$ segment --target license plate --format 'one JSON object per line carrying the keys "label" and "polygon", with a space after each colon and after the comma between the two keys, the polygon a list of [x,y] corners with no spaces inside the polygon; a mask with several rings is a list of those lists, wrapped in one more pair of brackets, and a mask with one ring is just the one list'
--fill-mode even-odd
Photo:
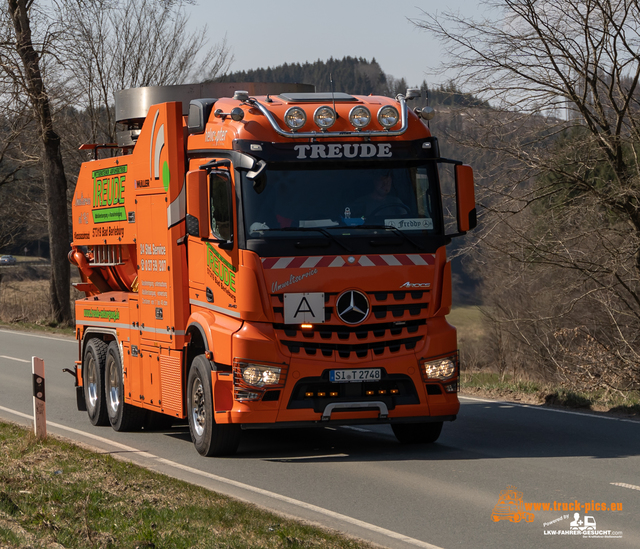
{"label": "license plate", "polygon": [[381,369],[377,368],[370,368],[366,369],[355,369],[335,370],[331,370],[329,377],[331,382],[340,383],[375,381],[379,381],[381,378]]}

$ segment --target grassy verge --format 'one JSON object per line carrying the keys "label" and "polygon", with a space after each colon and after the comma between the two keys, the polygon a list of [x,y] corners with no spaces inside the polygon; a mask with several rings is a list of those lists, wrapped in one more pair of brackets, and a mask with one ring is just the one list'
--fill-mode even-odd
{"label": "grassy verge", "polygon": [[631,416],[640,416],[640,392],[632,391],[624,394],[600,390],[594,391],[576,391],[565,388],[532,381],[520,381],[506,376],[502,382],[498,373],[482,372],[462,373],[461,384],[461,393],[473,394],[506,400],[511,400],[535,404],[542,404],[584,409],[602,412],[609,412]]}
{"label": "grassy verge", "polygon": [[116,548],[120,549],[185,548],[363,548],[371,548],[368,544],[350,539],[284,518],[206,490],[104,455],[96,454],[51,437],[39,442],[31,433],[16,425],[0,423],[0,454],[3,458],[0,473],[0,548]]}

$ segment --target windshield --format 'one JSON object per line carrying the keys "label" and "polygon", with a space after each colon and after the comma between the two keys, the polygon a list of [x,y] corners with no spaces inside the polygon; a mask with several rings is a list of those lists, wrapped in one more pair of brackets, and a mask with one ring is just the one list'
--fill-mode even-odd
{"label": "windshield", "polygon": [[243,177],[243,194],[245,227],[247,238],[282,238],[284,232],[315,232],[350,227],[353,232],[370,232],[381,228],[412,233],[425,232],[438,235],[441,231],[440,210],[435,167],[433,163],[407,167],[381,168],[343,167],[336,169],[328,169],[324,166],[312,170],[306,167],[276,168],[271,166],[255,181]]}

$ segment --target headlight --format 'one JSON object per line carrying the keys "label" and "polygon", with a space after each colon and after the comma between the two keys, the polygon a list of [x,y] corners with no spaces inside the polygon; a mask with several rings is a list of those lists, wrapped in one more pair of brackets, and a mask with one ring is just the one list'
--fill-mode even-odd
{"label": "headlight", "polygon": [[379,122],[384,128],[388,129],[394,126],[398,123],[399,119],[399,115],[397,109],[392,106],[388,105],[381,108],[378,112],[377,118]]}
{"label": "headlight", "polygon": [[355,128],[360,129],[366,127],[371,121],[371,114],[368,108],[361,106],[356,106],[351,109],[349,115],[349,119],[351,123]]}
{"label": "headlight", "polygon": [[319,128],[323,129],[327,129],[331,127],[335,123],[336,119],[336,114],[334,110],[330,107],[326,106],[322,106],[315,110],[314,117],[314,121]]}
{"label": "headlight", "polygon": [[287,126],[293,130],[296,130],[301,128],[305,125],[306,121],[306,113],[302,108],[298,107],[290,107],[285,113],[284,119]]}
{"label": "headlight", "polygon": [[426,379],[431,379],[446,380],[452,378],[456,373],[456,364],[455,357],[448,357],[437,360],[423,363],[424,375]]}
{"label": "headlight", "polygon": [[280,382],[281,368],[279,367],[255,364],[249,363],[251,364],[240,364],[242,378],[246,384],[261,387],[268,385],[275,385]]}

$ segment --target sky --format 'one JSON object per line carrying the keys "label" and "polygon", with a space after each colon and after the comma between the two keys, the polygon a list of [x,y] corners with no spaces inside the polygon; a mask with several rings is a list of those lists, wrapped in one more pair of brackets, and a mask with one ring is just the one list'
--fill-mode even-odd
{"label": "sky", "polygon": [[284,63],[301,63],[334,58],[352,57],[375,58],[384,72],[398,79],[404,76],[409,86],[420,85],[425,78],[430,85],[443,83],[453,75],[434,76],[430,69],[438,66],[442,56],[440,45],[424,31],[417,27],[408,20],[423,18],[423,12],[440,13],[444,10],[458,11],[466,16],[478,13],[477,0],[330,0],[313,1],[305,0],[198,0],[198,4],[188,8],[190,31],[207,24],[210,45],[220,42],[225,35],[235,59],[230,71],[237,71],[278,66]]}

